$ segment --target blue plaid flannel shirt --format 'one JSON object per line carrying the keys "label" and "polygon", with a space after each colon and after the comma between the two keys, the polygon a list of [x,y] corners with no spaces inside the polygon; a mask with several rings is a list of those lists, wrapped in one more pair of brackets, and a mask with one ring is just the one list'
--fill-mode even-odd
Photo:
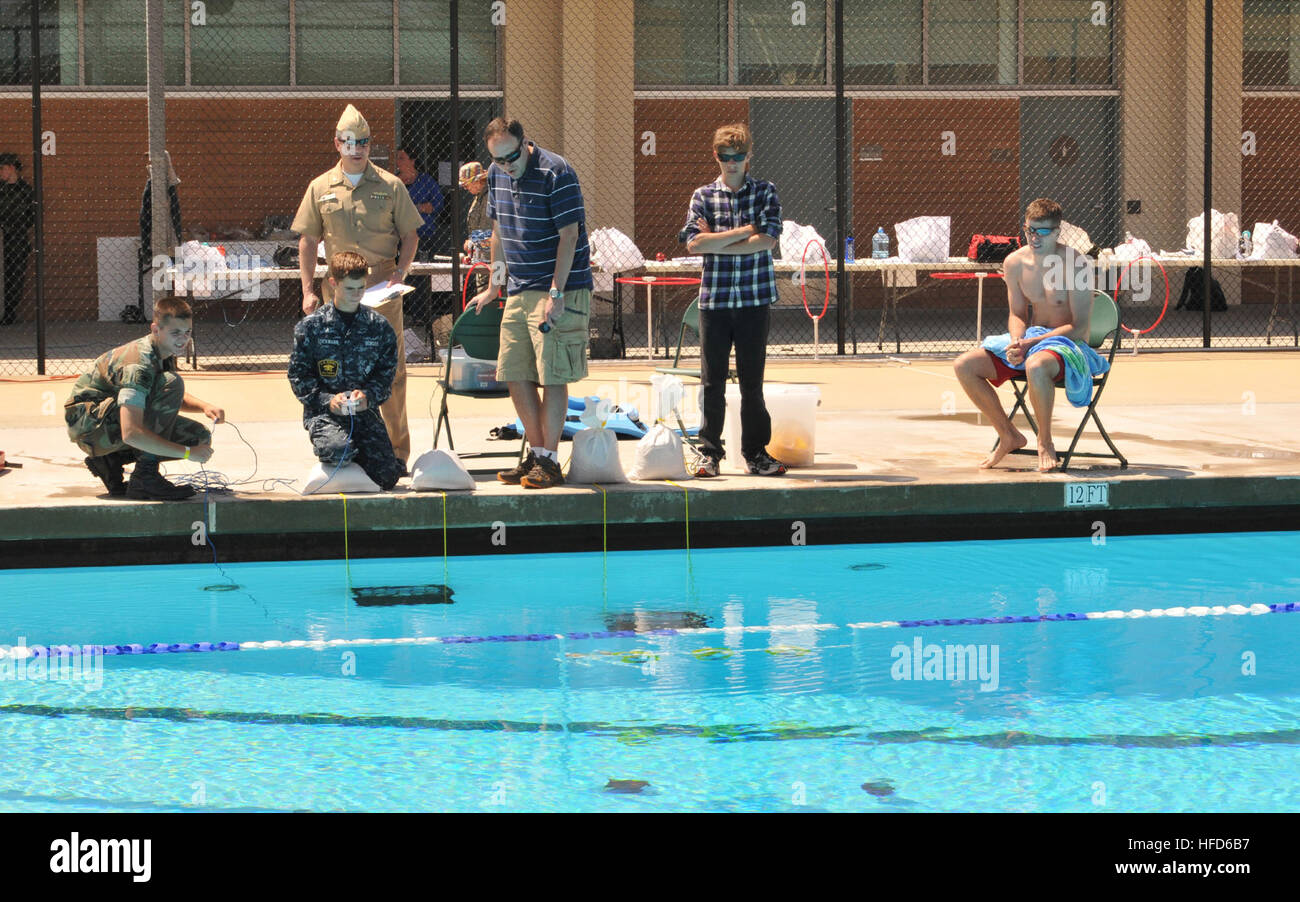
{"label": "blue plaid flannel shirt", "polygon": [[[685,244],[701,233],[695,221],[704,218],[712,232],[722,232],[747,225],[754,225],[759,233],[779,240],[782,230],[781,206],[775,187],[770,183],[747,176],[740,190],[732,193],[720,179],[695,191],[691,199],[687,222],[679,237]],[[700,310],[770,305],[777,299],[777,287],[771,251],[744,255],[704,254],[699,300]]]}

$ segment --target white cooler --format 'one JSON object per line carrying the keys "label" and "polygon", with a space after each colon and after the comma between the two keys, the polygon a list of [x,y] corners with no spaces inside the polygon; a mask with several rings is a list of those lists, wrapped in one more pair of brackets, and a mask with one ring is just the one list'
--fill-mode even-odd
{"label": "white cooler", "polygon": [[[820,403],[819,386],[806,384],[769,384],[764,386],[764,397],[772,424],[772,438],[766,449],[771,456],[791,467],[809,466],[814,462],[816,410]],[[724,440],[729,467],[733,472],[742,473],[748,472],[741,451],[740,395],[738,386],[729,383],[726,390],[726,416]]]}

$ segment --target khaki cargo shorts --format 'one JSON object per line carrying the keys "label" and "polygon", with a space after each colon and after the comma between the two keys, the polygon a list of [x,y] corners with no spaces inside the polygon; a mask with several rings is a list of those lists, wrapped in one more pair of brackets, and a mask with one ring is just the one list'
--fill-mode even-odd
{"label": "khaki cargo shorts", "polygon": [[538,331],[549,294],[541,290],[528,290],[508,297],[502,316],[497,371],[497,380],[507,382],[530,382],[542,385],[567,385],[587,377],[587,352],[591,289],[566,290],[563,301],[564,309],[558,321],[547,334]]}

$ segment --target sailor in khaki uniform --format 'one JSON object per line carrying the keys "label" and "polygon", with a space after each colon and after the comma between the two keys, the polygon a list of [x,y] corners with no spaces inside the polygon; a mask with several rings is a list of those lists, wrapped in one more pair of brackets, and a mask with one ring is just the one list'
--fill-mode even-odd
{"label": "sailor in khaki uniform", "polygon": [[[355,107],[349,104],[337,123],[334,143],[341,162],[310,182],[291,227],[301,235],[299,248],[304,313],[311,313],[322,302],[315,291],[314,278],[318,243],[324,240],[326,259],[344,250],[360,253],[370,266],[367,287],[384,282],[395,284],[404,281],[418,247],[417,229],[424,223],[400,178],[369,163],[370,126]],[[397,297],[374,308],[390,323],[396,336],[397,367],[390,397],[380,408],[397,459],[404,471],[411,449],[405,402],[406,376],[403,334],[402,298]],[[321,289],[326,301],[332,297],[327,279]]]}

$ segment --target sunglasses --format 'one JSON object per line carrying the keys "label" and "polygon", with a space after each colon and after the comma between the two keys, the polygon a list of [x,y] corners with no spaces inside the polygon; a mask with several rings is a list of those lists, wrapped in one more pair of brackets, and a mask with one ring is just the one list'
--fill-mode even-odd
{"label": "sunglasses", "polygon": [[715,152],[716,157],[723,162],[742,162],[748,155],[748,150],[743,152],[731,153]]}
{"label": "sunglasses", "polygon": [[341,138],[337,139],[341,144],[348,145],[354,145],[358,147],[367,147],[372,139],[368,138],[356,138],[344,139]]}
{"label": "sunglasses", "polygon": [[498,164],[504,165],[512,163],[519,159],[523,151],[523,144],[521,143],[514,152],[504,157],[493,156],[492,159]]}
{"label": "sunglasses", "polygon": [[1050,234],[1059,227],[1033,227],[1025,226],[1025,234],[1036,234],[1044,237]]}

